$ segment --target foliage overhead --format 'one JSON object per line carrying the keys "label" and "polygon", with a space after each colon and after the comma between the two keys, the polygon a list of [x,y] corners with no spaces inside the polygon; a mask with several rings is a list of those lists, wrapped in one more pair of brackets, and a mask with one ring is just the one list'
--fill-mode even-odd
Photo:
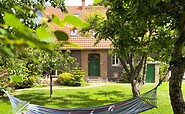
{"label": "foliage overhead", "polygon": [[[11,80],[17,82],[22,78],[23,80],[27,79],[31,76],[39,75],[44,70],[48,69],[52,70],[56,70],[58,68],[64,70],[68,69],[68,63],[74,62],[74,58],[69,56],[69,52],[65,53],[61,53],[60,49],[58,46],[56,50],[55,38],[60,45],[59,46],[63,46],[63,44],[72,45],[76,45],[65,41],[69,40],[68,39],[68,34],[62,31],[54,31],[50,29],[48,23],[53,22],[59,26],[63,28],[66,23],[69,23],[74,26],[84,27],[89,25],[87,23],[74,16],[68,16],[63,20],[54,15],[50,18],[46,15],[44,10],[45,8],[45,3],[48,1],[51,3],[51,6],[60,8],[62,12],[67,12],[64,5],[64,0],[7,0],[1,0],[0,5],[0,13],[1,11],[0,20],[0,45],[1,59],[0,64],[2,65],[2,69],[8,70],[9,74]],[[42,17],[43,15],[47,17],[44,22],[36,20],[40,15]],[[30,78],[30,82],[34,82],[34,78]],[[37,50],[41,48],[41,51]]]}
{"label": "foliage overhead", "polygon": [[[35,19],[37,18],[37,13],[42,13],[42,15],[45,15],[44,10],[44,4],[48,1],[40,0],[34,1],[30,0],[24,1],[15,0],[17,1],[8,0],[10,1],[4,0],[0,3],[1,9],[1,18],[0,23],[2,24],[0,27],[0,40],[1,42],[0,47],[0,51],[6,55],[13,56],[15,56],[15,47],[17,47],[17,49],[21,50],[26,47],[29,46],[33,48],[38,48],[44,50],[51,51],[54,47],[52,43],[55,41],[53,37],[56,37],[58,41],[64,41],[68,40],[68,36],[65,32],[61,31],[57,31],[53,33],[55,35],[51,36],[49,33],[48,29],[41,23],[37,24]],[[82,21],[78,18],[74,16],[69,16],[67,15],[64,20],[59,19],[56,15],[53,15],[51,19],[49,18],[46,20],[49,22],[51,21],[60,26],[60,27],[64,27],[65,23],[67,22],[75,26],[81,27],[88,26],[88,24]],[[62,0],[50,0],[51,5],[55,7],[59,7],[62,11],[66,12],[66,10],[64,6],[64,1]]]}
{"label": "foliage overhead", "polygon": [[104,18],[97,13],[96,15],[90,16],[86,19],[92,26],[82,29],[83,33],[92,29],[96,32],[97,43],[103,39],[111,41],[114,48],[113,52],[117,54],[126,72],[129,77],[131,83],[134,96],[139,93],[139,90],[142,84],[144,83],[145,79],[146,60],[148,56],[152,53],[156,60],[166,61],[170,59],[170,55],[172,52],[174,42],[178,37],[178,31],[174,29],[174,25],[171,22],[166,15],[160,15],[161,10],[150,6],[151,1],[146,0],[144,3],[139,0],[135,1],[136,0],[125,0],[127,1],[119,0],[106,0],[102,2],[108,9],[106,13],[106,18]]}
{"label": "foliage overhead", "polygon": [[[185,20],[184,22],[185,14],[185,1],[183,0],[123,0],[107,0],[102,3],[106,6],[110,6],[107,12],[107,19],[104,25],[100,31],[101,35],[98,35],[104,39],[110,39],[120,52],[119,54],[126,59],[129,57],[128,53],[140,54],[145,53],[153,52],[158,56],[159,60],[165,60],[166,57],[168,61],[171,57],[170,65],[170,69],[172,72],[171,76],[169,80],[169,88],[170,94],[171,104],[173,108],[174,114],[181,114],[185,113],[185,107],[184,109],[185,104],[182,93],[181,85],[182,85],[183,76],[185,69],[185,60],[183,51],[185,42]],[[101,1],[97,0],[95,1]]]}

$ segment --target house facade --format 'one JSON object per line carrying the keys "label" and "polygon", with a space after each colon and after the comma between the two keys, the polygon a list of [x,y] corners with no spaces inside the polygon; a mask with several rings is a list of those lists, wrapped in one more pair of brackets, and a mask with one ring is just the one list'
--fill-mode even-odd
{"label": "house facade", "polygon": [[[57,30],[61,30],[67,33],[69,37],[68,41],[76,44],[80,46],[81,46],[81,48],[68,46],[63,47],[63,50],[67,50],[67,49],[71,50],[71,56],[75,57],[76,58],[76,62],[85,72],[85,79],[90,82],[105,82],[109,81],[110,82],[114,82],[118,81],[120,76],[121,76],[123,68],[119,60],[116,56],[112,56],[107,52],[114,47],[111,46],[111,41],[107,40],[102,40],[96,45],[93,44],[97,41],[96,40],[93,35],[94,35],[93,31],[91,31],[91,35],[87,37],[80,36],[79,31],[81,29],[70,27],[72,26],[68,25],[63,28],[62,28],[58,26],[53,23],[50,23],[52,29]],[[78,17],[84,20],[84,18],[87,14],[88,13],[95,11],[93,10],[98,10],[103,13],[104,15],[107,9],[105,7],[101,6],[85,6],[85,0],[82,0],[82,2],[81,6],[65,6],[68,11],[68,13]],[[152,63],[148,63],[147,65],[147,69],[146,82],[151,83],[157,83],[159,80],[159,64]],[[52,6],[48,6],[47,8],[46,6],[46,12],[45,12],[47,16],[51,16],[53,14],[57,15],[59,18],[63,19],[65,15],[60,9],[51,7]]]}
{"label": "house facade", "polygon": [[[76,61],[79,65],[85,72],[85,77],[87,81],[93,81],[97,82],[97,81],[101,82],[114,81],[118,81],[118,80],[122,73],[123,68],[122,67],[120,63],[118,58],[114,55],[113,57],[108,54],[108,50],[112,48],[111,43],[109,40],[102,40],[96,45],[93,44],[97,41],[96,40],[93,35],[93,31],[92,30],[92,35],[88,37],[84,37],[79,35],[79,29],[70,27],[70,25],[63,28],[61,28],[53,23],[51,23],[51,25],[52,29],[57,30],[62,30],[68,34],[69,36],[69,42],[72,42],[80,46],[81,46],[81,48],[73,47],[68,47],[70,46],[63,47],[64,50],[67,49],[71,50],[71,56],[75,57]],[[66,6],[68,13],[78,17],[82,19],[83,21],[85,14],[88,12],[92,12],[94,8],[95,9],[100,10],[104,15],[107,9],[101,6],[85,6],[85,0],[82,0],[82,5],[80,6]],[[65,14],[60,11],[60,9],[54,8],[50,6],[46,8],[46,13],[49,17],[52,13],[53,14],[57,15],[59,18],[63,19],[65,15]]]}

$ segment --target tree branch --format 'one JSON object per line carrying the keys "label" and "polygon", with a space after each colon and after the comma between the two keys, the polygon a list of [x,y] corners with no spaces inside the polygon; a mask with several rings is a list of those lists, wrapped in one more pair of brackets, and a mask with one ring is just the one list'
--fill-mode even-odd
{"label": "tree branch", "polygon": [[127,65],[127,62],[121,58],[120,59],[121,64],[122,62],[123,67],[127,73],[128,74],[130,75],[130,72]]}
{"label": "tree branch", "polygon": [[[138,76],[140,72],[145,61],[147,57],[147,55],[148,54],[144,53],[138,65],[136,66],[135,71],[136,75]],[[138,78],[137,76],[137,80],[138,82]]]}

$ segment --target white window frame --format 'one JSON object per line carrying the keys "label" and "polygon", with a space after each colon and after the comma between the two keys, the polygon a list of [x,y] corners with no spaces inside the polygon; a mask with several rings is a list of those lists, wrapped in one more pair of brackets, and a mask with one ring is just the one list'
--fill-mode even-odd
{"label": "white window frame", "polygon": [[112,66],[120,66],[120,61],[116,54],[113,56],[112,57]]}
{"label": "white window frame", "polygon": [[94,37],[96,33],[92,28],[92,37]]}
{"label": "white window frame", "polygon": [[73,37],[77,37],[78,35],[78,29],[72,29],[74,30],[70,31],[70,36]]}
{"label": "white window frame", "polygon": [[58,71],[56,70],[54,70],[51,75],[57,76],[58,75]]}
{"label": "white window frame", "polygon": [[72,14],[77,17],[79,17],[81,16],[77,13]]}

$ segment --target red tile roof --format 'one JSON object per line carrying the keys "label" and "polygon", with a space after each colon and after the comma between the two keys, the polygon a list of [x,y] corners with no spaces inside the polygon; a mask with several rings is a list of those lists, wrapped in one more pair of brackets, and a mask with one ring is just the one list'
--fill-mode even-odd
{"label": "red tile roof", "polygon": [[[96,39],[92,37],[82,37],[78,35],[77,37],[70,37],[68,41],[76,44],[81,46],[83,50],[84,49],[110,49],[111,47],[111,42],[108,40],[104,41],[106,40],[102,40],[96,45],[93,44],[96,42]],[[90,6],[85,6],[85,8],[86,9],[82,10],[82,6],[68,6],[66,7],[69,13],[72,14],[77,14],[75,13],[79,14],[80,18],[83,19],[84,17],[84,12],[90,12],[92,11],[92,7]],[[46,12],[47,16],[51,16],[53,14],[57,15],[59,18],[63,19],[63,18],[65,14],[60,11],[60,9],[51,7],[51,6],[47,7],[46,8]],[[50,23],[50,24],[52,28],[52,29],[57,30],[61,30],[65,32],[70,36],[70,32],[72,29],[73,28],[69,26],[71,25],[66,26],[63,28],[62,28],[57,25],[53,23]],[[78,50],[79,48],[74,47],[70,46],[66,46],[62,48],[67,49]],[[105,13],[106,9],[101,6],[98,6],[95,8],[102,9],[102,12]]]}
{"label": "red tile roof", "polygon": [[80,49],[84,50],[91,49],[110,49],[111,47],[111,42],[108,40],[102,40],[97,44],[95,46],[96,39],[92,37],[73,37],[75,38],[71,38],[70,37],[69,42],[72,42],[80,46],[81,46],[81,48],[77,48],[72,46],[65,46],[64,48],[70,49],[72,50],[76,50]]}

